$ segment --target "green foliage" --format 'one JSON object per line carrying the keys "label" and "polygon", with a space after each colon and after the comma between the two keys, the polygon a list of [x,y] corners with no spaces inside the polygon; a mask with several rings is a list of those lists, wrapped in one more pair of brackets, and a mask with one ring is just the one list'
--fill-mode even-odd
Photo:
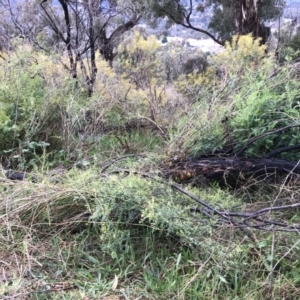
{"label": "green foliage", "polygon": [[[0,154],[10,156],[10,163],[11,167],[17,167],[23,169],[29,166],[28,162],[36,157],[35,156],[43,153],[44,146],[38,146],[45,142],[50,144],[50,151],[62,143],[55,137],[62,134],[62,116],[65,112],[65,102],[63,98],[72,89],[70,81],[55,63],[53,59],[42,54],[43,53],[34,52],[29,45],[16,43],[16,52],[10,54],[10,59],[1,62],[2,68],[0,74],[1,78],[0,89],[0,105],[2,108],[0,118]],[[63,88],[59,91],[54,89],[59,86]],[[29,145],[36,145],[34,151],[29,150],[34,148]]]}
{"label": "green foliage", "polygon": [[[161,66],[163,67],[163,77],[168,83],[172,82],[177,79],[179,75],[183,74],[183,65],[191,56],[187,48],[183,44],[176,41],[170,41],[162,46],[160,50],[157,54],[159,58]],[[197,53],[195,56],[201,59],[203,55]]]}
{"label": "green foliage", "polygon": [[[192,77],[188,77],[186,85],[184,81],[179,83],[178,88],[183,90],[187,96],[194,98],[194,102],[189,108],[185,115],[180,117],[180,119],[175,128],[170,131],[170,141],[168,150],[172,156],[173,155],[199,157],[206,154],[215,152],[221,149],[225,146],[227,141],[224,137],[226,134],[226,123],[222,122],[228,113],[229,108],[225,105],[222,105],[213,99],[218,94],[218,90],[205,83],[205,74],[201,77],[195,77],[199,80],[194,82],[191,81]],[[190,89],[194,86],[194,90]]]}
{"label": "green foliage", "polygon": [[[171,1],[173,0],[167,0],[162,2],[154,0],[147,2],[146,5],[148,11],[146,15],[152,14],[157,18],[162,18],[166,16],[166,12],[167,12],[174,18],[173,23],[175,19],[178,22],[182,21],[183,17],[184,8],[184,4],[179,0]],[[172,21],[170,20],[169,21],[171,26]]]}
{"label": "green foliage", "polygon": [[[270,131],[297,124],[299,120],[299,81],[292,66],[287,65],[280,67],[274,67],[275,61],[272,55],[266,56],[265,51],[265,46],[259,44],[259,40],[255,40],[250,36],[234,36],[231,43],[227,43],[225,51],[211,58],[211,65],[205,73],[199,75],[191,74],[185,78],[179,77],[177,84],[177,89],[194,102],[183,118],[178,123],[175,130],[171,131],[171,141],[169,149],[173,155],[198,157],[202,155],[222,150],[235,145],[235,153],[238,153],[249,140]],[[277,134],[267,135],[250,144],[243,154],[249,157],[260,157],[264,156],[273,150],[287,146],[297,145],[300,138],[298,128],[294,127]],[[283,153],[279,157],[299,160],[299,155],[295,152]],[[217,70],[221,71],[218,77],[214,74]]]}
{"label": "green foliage", "polygon": [[[198,54],[197,60],[202,62],[202,72],[197,71],[195,68],[193,72],[188,72],[188,74],[179,76],[176,82],[176,86],[179,91],[190,98],[194,98],[198,99],[203,97],[203,93],[205,99],[213,93],[219,88],[222,89],[221,83],[226,84],[226,80],[233,81],[238,81],[250,70],[255,70],[259,68],[262,61],[263,61],[271,67],[273,66],[265,58],[266,45],[261,45],[259,39],[254,40],[251,35],[238,36],[236,35],[232,37],[231,42],[226,42],[225,47],[226,50],[209,58],[210,64],[208,66],[208,59]],[[193,62],[193,57],[191,56],[184,61],[182,66],[189,65],[189,62]],[[217,75],[221,73],[221,77]]]}
{"label": "green foliage", "polygon": [[232,13],[233,13],[231,8],[227,6],[226,5],[221,7],[216,5],[214,8],[213,14],[208,27],[212,29],[216,32],[221,36],[223,41],[228,41],[235,33],[235,28],[234,26]]}
{"label": "green foliage", "polygon": [[[257,74],[249,74],[245,76],[243,84],[238,93],[233,96],[235,105],[234,113],[230,121],[233,131],[233,139],[239,145],[245,144],[248,139],[262,134],[269,131],[291,125],[297,123],[300,117],[298,108],[299,94],[299,82],[288,69],[283,68],[278,71],[276,76],[269,78],[262,71]],[[299,138],[299,130],[295,128],[291,128],[279,134],[270,135],[259,139],[248,148],[246,152],[247,156],[262,156],[268,153],[272,150],[289,145],[290,146],[298,144]],[[289,158],[295,160],[300,158],[294,154],[290,154]]]}
{"label": "green foliage", "polygon": [[[42,299],[99,299],[116,294],[126,298],[165,299],[264,299],[267,291],[273,299],[297,299],[299,279],[299,235],[288,233],[273,233],[231,226],[230,222],[224,223],[218,214],[194,212],[199,203],[172,187],[172,180],[166,176],[169,171],[164,159],[180,162],[182,158],[197,158],[203,155],[227,155],[227,150],[236,147],[229,155],[236,153],[251,139],[273,130],[299,123],[299,81],[291,65],[278,66],[272,55],[266,55],[264,46],[250,36],[233,37],[223,53],[205,58],[201,52],[191,53],[181,45],[169,42],[163,46],[155,37],[135,33],[119,46],[120,56],[113,69],[97,56],[98,73],[92,97],[88,97],[86,87],[80,77],[74,82],[57,62],[57,57],[47,56],[24,45],[16,49],[16,53],[9,53],[10,61],[1,61],[0,132],[1,158],[22,169],[32,169],[37,182],[33,183],[28,180],[13,183],[2,176],[0,184],[0,252],[3,263],[2,274],[5,279],[0,285],[0,297],[13,297],[33,291]],[[255,193],[246,185],[237,191],[221,189],[216,185],[208,187],[203,177],[190,178],[191,184],[180,187],[221,211],[257,211],[265,205],[296,203],[299,198],[299,183],[291,181],[287,187],[266,184],[254,186]],[[243,155],[251,157],[262,156],[277,148],[300,143],[299,128],[295,127],[258,139],[247,148]],[[287,212],[270,211],[273,218],[289,224],[299,221],[299,213],[297,209]],[[48,292],[56,288],[58,283],[74,289],[57,294]],[[289,152],[289,156],[283,153],[280,157],[299,160],[299,152]],[[59,58],[66,63],[66,56]]]}
{"label": "green foliage", "polygon": [[[43,178],[41,183],[34,184],[27,182],[21,185],[4,183],[9,190],[0,190],[1,199],[7,199],[7,192],[12,196],[0,206],[1,215],[5,215],[5,223],[0,223],[1,237],[0,253],[6,253],[5,262],[11,262],[9,271],[15,274],[11,279],[11,285],[4,282],[0,285],[0,295],[14,295],[29,288],[32,292],[37,291],[48,299],[58,299],[56,292],[49,296],[48,290],[62,282],[72,289],[68,292],[59,292],[59,299],[82,299],[88,297],[99,298],[110,295],[121,295],[159,299],[169,299],[173,297],[181,299],[238,299],[242,296],[251,294],[257,300],[266,292],[260,285],[269,285],[271,275],[274,295],[284,292],[285,297],[297,295],[298,273],[299,264],[297,258],[299,254],[299,246],[298,235],[276,233],[275,243],[272,234],[256,233],[257,244],[247,242],[243,232],[232,228],[218,227],[218,218],[214,220],[199,214],[191,215],[188,210],[195,204],[191,199],[175,192],[158,178],[152,179],[132,173],[122,172],[122,168],[128,168],[134,165],[132,159],[111,166],[107,173],[99,174],[98,167],[87,170],[72,170],[61,176],[59,185],[54,185],[50,182],[60,177]],[[217,188],[203,190],[187,187],[188,191],[211,204],[229,210],[242,207],[243,203],[227,191],[223,191]],[[30,270],[32,277],[36,276],[44,282],[36,287],[30,285],[23,270]],[[144,162],[140,159],[135,166],[141,166]],[[59,253],[53,261],[53,252]],[[17,268],[11,263],[18,261]],[[299,189],[295,189],[295,193],[299,194]],[[4,268],[3,273],[9,272]],[[293,193],[287,189],[286,193]]]}
{"label": "green foliage", "polygon": [[[113,250],[120,255],[118,248],[122,244],[122,240],[126,241],[131,226],[138,224],[150,225],[153,229],[164,230],[166,234],[175,235],[184,243],[193,244],[201,244],[201,236],[208,228],[203,227],[200,234],[199,228],[195,231],[193,225],[193,221],[189,220],[186,208],[189,202],[189,200],[173,193],[171,189],[155,182],[133,175],[120,178],[119,176],[111,177],[103,184],[95,183],[91,185],[91,190],[94,191],[95,205],[92,221],[101,222],[101,240],[104,250],[111,254]],[[178,222],[181,218],[182,222]]]}
{"label": "green foliage", "polygon": [[300,37],[299,32],[296,28],[297,23],[295,18],[295,20],[287,20],[283,22],[278,30],[274,32],[274,36],[270,43],[269,47],[274,51],[276,51],[276,55],[279,62],[291,61],[299,57],[299,41]]}
{"label": "green foliage", "polygon": [[161,71],[159,62],[156,56],[156,54],[161,45],[155,36],[144,37],[139,31],[135,31],[130,39],[123,42],[119,47],[119,62],[118,67],[125,77],[129,78],[131,82],[135,84],[137,88],[145,88],[149,86],[153,80],[159,80]]}
{"label": "green foliage", "polygon": [[[186,140],[185,144],[189,152],[192,156],[197,157],[207,153],[213,153],[216,151],[221,149],[226,142],[224,139],[225,132],[225,128],[219,120],[222,120],[224,116],[221,111],[219,115],[214,111],[214,119],[210,118],[209,113],[207,115],[207,108],[203,110],[203,106],[198,106],[194,113],[190,116],[192,122],[189,122],[188,131],[188,136],[186,136]],[[194,123],[192,120],[195,120]]]}
{"label": "green foliage", "polygon": [[231,77],[239,75],[246,74],[249,70],[259,68],[261,63],[264,59],[265,55],[266,47],[265,45],[261,45],[260,39],[254,39],[249,33],[248,35],[236,36],[238,35],[233,36],[230,42],[226,42],[225,45],[226,50],[220,53],[212,58],[215,67],[220,68],[225,73],[229,73]]}
{"label": "green foliage", "polygon": [[32,111],[43,104],[44,96],[46,92],[43,85],[43,79],[36,74],[37,67],[33,57],[28,53],[30,52],[23,51],[18,58],[16,57],[11,59],[10,65],[6,68],[5,72],[1,71],[0,102],[2,107],[1,116],[1,128],[0,126],[1,138],[0,151],[7,150],[16,147],[25,138],[26,132],[26,128],[32,120]]}
{"label": "green foliage", "polygon": [[[274,59],[272,55],[268,57],[265,56],[265,46],[261,45],[258,40],[253,40],[251,35],[237,37],[233,37],[232,42],[226,44],[226,51],[212,57],[212,64],[203,74],[197,75],[193,74],[179,80],[176,87],[188,97],[197,101],[177,125],[178,132],[173,132],[171,152],[180,153],[196,156],[214,152],[232,144],[236,145],[236,152],[251,138],[259,136],[263,133],[297,123],[299,119],[298,105],[299,97],[299,82],[290,66],[278,67],[274,73]],[[282,147],[296,145],[300,138],[297,128],[291,128],[279,134],[268,135],[264,138],[260,138],[249,146],[244,154],[251,157],[261,157],[273,150]],[[299,158],[295,152],[290,154],[289,158],[295,160]],[[217,79],[214,70],[221,70],[221,75]]]}

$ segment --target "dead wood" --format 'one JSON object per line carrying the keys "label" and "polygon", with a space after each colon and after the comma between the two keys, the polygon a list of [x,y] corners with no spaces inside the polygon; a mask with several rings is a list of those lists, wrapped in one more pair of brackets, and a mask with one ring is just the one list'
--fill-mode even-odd
{"label": "dead wood", "polygon": [[270,176],[276,177],[282,175],[291,174],[295,176],[300,175],[300,165],[298,161],[288,161],[280,159],[273,159],[263,158],[259,159],[247,158],[238,158],[233,157],[229,158],[216,158],[194,159],[176,162],[176,161],[171,162],[170,167],[166,172],[168,176],[172,176],[177,181],[183,181],[201,175],[208,179],[220,179],[228,177],[238,178],[261,177],[270,178]]}

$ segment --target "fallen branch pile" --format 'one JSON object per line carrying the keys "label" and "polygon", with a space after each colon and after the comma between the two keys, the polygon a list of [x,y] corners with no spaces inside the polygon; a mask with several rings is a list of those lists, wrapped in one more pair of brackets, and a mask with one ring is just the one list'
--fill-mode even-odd
{"label": "fallen branch pile", "polygon": [[189,209],[191,213],[201,213],[205,217],[217,219],[217,222],[225,225],[232,226],[239,228],[251,228],[269,231],[277,231],[300,232],[300,224],[290,224],[274,220],[269,217],[271,212],[282,210],[293,209],[300,207],[300,203],[295,203],[295,204],[279,206],[267,207],[260,210],[249,213],[241,212],[232,212],[214,208],[213,206],[202,200],[197,197],[176,184],[172,184],[166,183],[169,185],[175,190],[187,196],[197,202],[198,206]]}
{"label": "fallen branch pile", "polygon": [[[162,179],[151,174],[137,171],[132,171],[124,169],[117,169],[110,173],[134,174],[149,178],[171,188],[175,191],[185,195],[197,203],[197,207],[188,208],[192,216],[202,223],[206,219],[208,219],[217,225],[226,226],[230,226],[242,230],[247,234],[249,238],[253,239],[252,234],[247,229],[251,228],[261,230],[270,231],[300,232],[300,224],[290,224],[286,222],[279,221],[271,218],[271,213],[276,211],[291,210],[300,207],[300,203],[296,203],[287,205],[267,207],[256,211],[250,212],[227,211],[221,208],[217,209],[204,200],[200,199],[179,185]],[[196,214],[201,214],[204,218],[197,218]]]}

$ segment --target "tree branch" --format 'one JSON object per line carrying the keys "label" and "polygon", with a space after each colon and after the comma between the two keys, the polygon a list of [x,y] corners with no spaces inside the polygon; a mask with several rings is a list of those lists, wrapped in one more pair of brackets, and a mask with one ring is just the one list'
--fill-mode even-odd
{"label": "tree branch", "polygon": [[283,153],[281,152],[286,152],[298,149],[300,148],[300,144],[296,144],[298,145],[290,146],[282,147],[269,152],[265,157],[266,158],[272,158],[278,154]]}
{"label": "tree branch", "polygon": [[164,12],[164,14],[170,18],[173,22],[184,27],[188,29],[192,29],[193,30],[204,34],[208,36],[218,44],[223,46],[224,44],[225,43],[219,40],[212,34],[207,31],[197,27],[195,27],[191,24],[190,19],[190,14],[186,15],[183,15],[186,22],[186,23],[177,19],[171,14],[161,6],[159,4],[159,9]]}
{"label": "tree branch", "polygon": [[279,133],[287,129],[293,128],[296,127],[300,127],[300,125],[299,123],[295,123],[284,127],[269,131],[266,132],[258,136],[252,137],[254,138],[249,139],[242,149],[235,154],[237,157],[247,150],[248,147],[253,143],[259,139],[263,138],[270,135]]}

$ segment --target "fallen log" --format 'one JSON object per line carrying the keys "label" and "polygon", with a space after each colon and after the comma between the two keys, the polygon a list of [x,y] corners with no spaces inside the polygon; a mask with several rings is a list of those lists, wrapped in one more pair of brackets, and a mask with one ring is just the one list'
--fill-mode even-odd
{"label": "fallen log", "polygon": [[259,159],[245,158],[238,158],[232,157],[230,158],[216,158],[194,159],[183,161],[172,161],[169,165],[170,167],[167,174],[177,181],[183,181],[201,175],[208,179],[220,179],[228,177],[239,178],[260,177],[270,178],[271,175],[275,179],[278,175],[291,174],[296,176],[300,174],[300,161],[289,161],[278,159],[273,159],[263,158]]}

